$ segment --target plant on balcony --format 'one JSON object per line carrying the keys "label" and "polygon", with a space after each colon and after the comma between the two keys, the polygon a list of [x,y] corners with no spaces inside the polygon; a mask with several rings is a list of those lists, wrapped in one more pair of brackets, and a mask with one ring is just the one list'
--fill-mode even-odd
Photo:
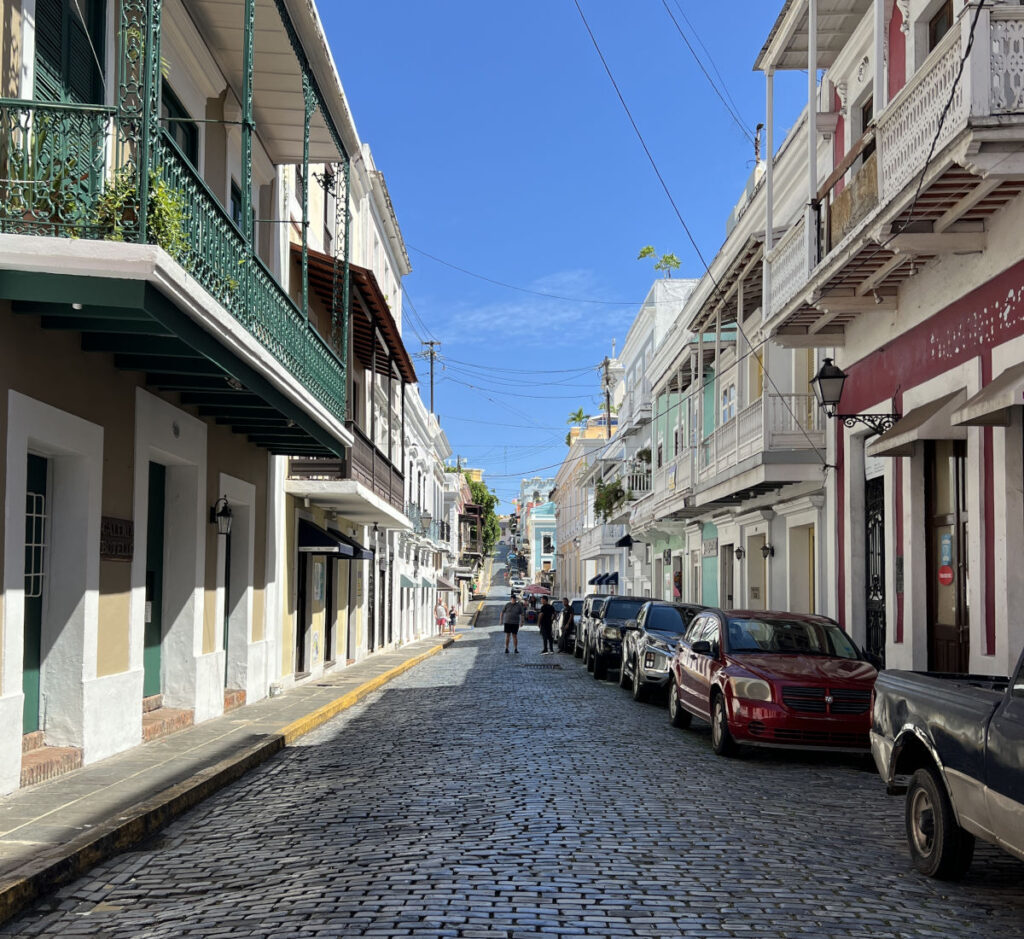
{"label": "plant on balcony", "polygon": [[637,451],[636,456],[637,460],[650,466],[652,455],[651,449],[648,446]]}
{"label": "plant on balcony", "polygon": [[620,479],[616,479],[608,483],[598,481],[595,487],[594,504],[595,513],[601,516],[606,523],[615,512],[627,499],[627,494]]}
{"label": "plant on balcony", "polygon": [[72,187],[75,183],[74,172],[77,160],[69,153],[62,162],[48,144],[49,134],[48,127],[30,129],[18,127],[15,138],[9,141],[3,168],[3,214],[10,219],[31,223],[42,222],[65,223],[74,219],[78,207]]}
{"label": "plant on balcony", "polygon": [[[162,248],[187,268],[189,245],[186,230],[185,202],[182,193],[170,187],[156,171],[149,172],[148,240]],[[97,203],[96,222],[103,232],[106,240],[123,241],[130,228],[138,222],[139,200],[136,170],[132,167],[124,167],[116,173],[113,179],[105,188]]]}

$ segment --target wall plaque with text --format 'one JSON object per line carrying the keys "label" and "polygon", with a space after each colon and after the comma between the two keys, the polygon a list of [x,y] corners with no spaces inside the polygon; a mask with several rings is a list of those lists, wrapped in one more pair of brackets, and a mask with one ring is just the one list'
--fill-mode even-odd
{"label": "wall plaque with text", "polygon": [[131,561],[133,557],[134,537],[134,526],[132,520],[103,516],[101,520],[100,545],[100,560],[125,561]]}

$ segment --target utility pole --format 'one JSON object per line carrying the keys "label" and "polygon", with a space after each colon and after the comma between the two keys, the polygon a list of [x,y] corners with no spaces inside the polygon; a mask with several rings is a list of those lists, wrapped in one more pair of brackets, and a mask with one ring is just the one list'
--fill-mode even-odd
{"label": "utility pole", "polygon": [[610,405],[610,382],[609,375],[610,359],[606,356],[602,363],[604,372],[603,382],[605,398],[606,422],[606,438],[610,439],[611,435],[610,428],[610,420],[611,416]]}
{"label": "utility pole", "polygon": [[434,414],[434,367],[435,359],[439,356],[434,346],[441,346],[440,341],[433,340],[429,341],[423,341],[423,345],[430,347],[425,354],[430,362],[430,412]]}

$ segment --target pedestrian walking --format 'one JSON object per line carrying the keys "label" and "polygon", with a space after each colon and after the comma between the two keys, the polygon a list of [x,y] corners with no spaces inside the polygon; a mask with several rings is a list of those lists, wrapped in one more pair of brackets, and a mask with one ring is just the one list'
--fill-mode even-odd
{"label": "pedestrian walking", "polygon": [[439,634],[443,633],[447,624],[448,615],[445,607],[440,598],[439,598],[436,603],[433,611],[437,628]]}
{"label": "pedestrian walking", "polygon": [[525,615],[525,609],[522,603],[517,598],[516,594],[512,593],[510,600],[502,608],[501,616],[505,637],[505,653],[509,654],[509,642],[511,637],[514,648],[514,652],[518,655],[518,631],[523,622]]}
{"label": "pedestrian walking", "polygon": [[458,609],[457,604],[453,603],[448,611],[448,621],[449,631],[451,634],[455,633],[457,623]]}
{"label": "pedestrian walking", "polygon": [[551,602],[549,597],[545,597],[538,613],[539,626],[543,642],[543,649],[541,653],[543,655],[554,653],[553,626],[554,617],[557,612]]}
{"label": "pedestrian walking", "polygon": [[568,650],[568,637],[573,628],[574,616],[571,602],[569,597],[563,597],[563,606],[561,614],[560,643],[563,652]]}

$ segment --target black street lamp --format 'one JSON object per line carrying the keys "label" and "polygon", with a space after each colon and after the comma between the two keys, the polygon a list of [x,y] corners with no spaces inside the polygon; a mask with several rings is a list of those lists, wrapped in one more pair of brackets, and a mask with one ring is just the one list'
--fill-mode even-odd
{"label": "black street lamp", "polygon": [[847,375],[829,358],[825,358],[818,372],[810,382],[818,403],[828,417],[841,419],[846,427],[852,427],[859,423],[863,424],[877,434],[881,434],[890,429],[901,416],[897,410],[893,399],[892,412],[888,414],[839,414],[838,409]]}
{"label": "black street lamp", "polygon": [[210,524],[217,524],[218,535],[230,535],[232,524],[232,511],[226,496],[222,496],[210,509]]}

